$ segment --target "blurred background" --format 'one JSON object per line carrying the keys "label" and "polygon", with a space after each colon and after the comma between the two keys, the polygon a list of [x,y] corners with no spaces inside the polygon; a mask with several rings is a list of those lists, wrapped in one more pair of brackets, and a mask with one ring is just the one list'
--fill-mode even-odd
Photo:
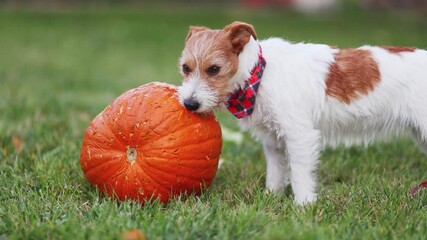
{"label": "blurred background", "polygon": [[[200,25],[219,28],[236,20],[249,22],[254,25],[260,39],[276,36],[296,42],[300,41],[326,44],[341,47],[355,47],[366,44],[373,45],[400,45],[427,48],[427,0],[242,0],[238,1],[222,0],[212,1],[202,0],[96,1],[74,0],[2,0],[0,4],[0,158],[13,159],[10,153],[16,150],[26,151],[29,155],[65,145],[73,151],[78,152],[82,135],[91,119],[115,98],[125,91],[148,82],[157,81],[179,84],[181,79],[178,73],[177,63],[189,25]],[[217,113],[222,124],[233,129],[237,129],[236,122],[227,112]]]}
{"label": "blurred background", "polygon": [[134,0],[53,0],[3,0],[3,5],[18,7],[27,6],[44,8],[47,7],[66,7],[80,5],[125,5],[142,6],[146,4],[182,5],[218,5],[218,4],[230,7],[244,6],[254,8],[276,7],[285,8],[292,8],[302,12],[315,13],[339,9],[341,4],[344,2],[348,2],[356,4],[365,9],[391,9],[420,11],[421,12],[427,10],[427,1],[423,0],[217,0],[215,1],[205,0]]}

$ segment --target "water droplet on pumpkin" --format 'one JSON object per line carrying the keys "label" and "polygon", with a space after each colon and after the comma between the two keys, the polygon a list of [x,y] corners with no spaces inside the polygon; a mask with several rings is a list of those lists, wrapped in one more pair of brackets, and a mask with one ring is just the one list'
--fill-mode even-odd
{"label": "water droplet on pumpkin", "polygon": [[177,161],[177,165],[180,167],[183,167],[184,165],[181,160],[182,159],[178,159]]}

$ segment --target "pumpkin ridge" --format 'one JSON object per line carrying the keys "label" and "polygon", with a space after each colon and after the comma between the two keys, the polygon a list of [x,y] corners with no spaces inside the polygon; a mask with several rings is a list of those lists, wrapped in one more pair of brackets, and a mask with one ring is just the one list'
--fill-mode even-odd
{"label": "pumpkin ridge", "polygon": [[[141,174],[138,174],[137,168],[140,170],[138,171],[142,171],[139,165],[136,163],[134,168],[135,172],[135,181],[138,181],[139,185],[136,186],[138,186],[137,195],[138,196],[137,198],[138,200],[142,200],[147,198],[147,195],[144,193],[148,190],[144,190],[144,184],[142,179],[141,181]],[[141,189],[143,190],[143,192],[142,194],[138,191]]]}
{"label": "pumpkin ridge", "polygon": [[[182,144],[179,144],[180,147],[181,145],[180,149],[184,147],[187,147],[195,145],[203,144],[209,142],[209,141],[218,140],[217,138],[208,138],[202,141],[198,141],[197,143]],[[168,145],[167,147],[161,147],[157,148],[151,147],[154,145],[150,145],[149,149],[143,152],[149,152],[151,150],[163,150],[165,148],[173,148],[176,146],[172,145]],[[177,143],[181,143],[183,142],[179,142]]]}
{"label": "pumpkin ridge", "polygon": [[[143,174],[143,175],[147,176],[147,177],[149,180],[151,184],[155,184],[159,187],[161,188],[169,191],[169,189],[165,186],[159,184],[148,172],[149,171],[145,171],[138,163],[136,165],[138,166]],[[152,194],[153,195],[155,192],[152,193]],[[160,193],[161,192],[157,193],[160,194]]]}
{"label": "pumpkin ridge", "polygon": [[[118,143],[122,146],[117,146],[117,149],[122,149],[119,147],[125,147],[125,145],[122,141],[117,135],[116,131],[113,130],[116,130],[112,128],[115,127],[110,124],[108,124],[111,121],[115,122],[114,121],[114,119],[111,119],[107,114],[106,118],[103,113],[102,116],[101,114],[102,120],[111,120],[109,121],[102,121],[103,125],[106,125],[108,130],[109,130],[111,136],[115,138],[116,142],[114,143]],[[119,124],[115,123],[116,126]],[[107,122],[107,124],[105,124],[103,123]],[[108,139],[107,137],[104,138]],[[121,130],[119,129],[118,129],[119,131]]]}
{"label": "pumpkin ridge", "polygon": [[[108,117],[103,116],[106,114],[102,114],[100,117],[102,118],[100,120],[102,125],[107,125],[107,128],[103,128],[103,131],[98,131],[104,138],[105,139],[109,139],[105,133],[105,130],[107,130],[111,133],[109,134],[115,137],[114,138],[118,141],[115,141],[121,145],[116,148],[118,150],[122,149],[120,148],[125,146],[118,135],[112,128],[113,126],[110,125],[109,122],[112,121],[114,122],[114,120]],[[97,147],[101,146],[99,145],[101,144],[97,144]],[[99,143],[99,141],[95,141],[98,143]],[[97,125],[100,124],[99,122]],[[102,149],[102,147],[99,148]],[[94,128],[93,126],[92,128]],[[97,126],[96,128],[98,128]],[[107,124],[104,124],[105,123]]]}
{"label": "pumpkin ridge", "polygon": [[[153,131],[153,132],[160,137],[156,138],[150,138],[150,141],[157,141],[167,137],[171,135],[172,134],[179,132],[188,130],[187,128],[191,127],[192,125],[201,124],[197,122],[193,122],[189,124],[184,125],[186,126],[185,127],[177,126],[177,128],[174,132],[170,132],[170,133],[166,135],[162,134],[158,134],[160,133],[154,131],[154,129],[150,128],[149,129]],[[158,126],[160,126],[159,124]]]}
{"label": "pumpkin ridge", "polygon": [[[131,193],[133,192],[129,190],[133,188],[134,188],[134,173],[133,171],[134,169],[130,163],[123,174],[123,178],[124,180],[122,182],[123,185],[122,190],[123,188],[126,193]],[[125,198],[131,198],[133,197],[132,194],[125,194]]]}
{"label": "pumpkin ridge", "polygon": [[[121,163],[121,165],[119,169],[117,170],[115,174],[114,173],[111,177],[107,178],[113,181],[110,181],[111,186],[113,187],[115,186],[115,182],[118,181],[119,176],[123,175],[123,170],[127,168],[128,167],[125,163]],[[107,171],[105,171],[104,174],[109,174],[109,172]]]}
{"label": "pumpkin ridge", "polygon": [[[169,175],[171,176],[167,178],[163,178],[168,180],[168,182],[176,182],[170,186],[171,188],[170,190],[174,191],[178,189],[175,188],[175,189],[172,187],[178,185],[183,184],[175,180],[179,177],[188,179],[185,181],[191,181],[192,183],[201,184],[202,184],[200,181],[201,178],[204,182],[208,182],[207,179],[202,178],[198,177],[194,177],[194,178],[189,175],[185,175],[181,174],[180,175],[174,174],[176,175]],[[156,164],[151,164],[150,161],[147,161],[147,166],[151,168],[156,174],[162,174],[165,170],[163,165],[163,169],[158,167]],[[175,172],[177,172],[176,169]],[[214,171],[215,173],[217,172],[215,171]]]}
{"label": "pumpkin ridge", "polygon": [[[191,169],[194,169],[194,166],[191,166],[190,162],[196,162],[200,164],[200,158],[194,159],[183,158],[187,160],[181,160],[181,162],[185,162],[186,164],[181,167],[183,167]],[[167,164],[171,159],[160,157],[150,156],[150,160],[153,160],[158,162],[162,162]],[[212,162],[217,159],[215,158],[213,158],[209,160],[205,160],[205,159],[203,156],[202,160],[207,162],[205,162],[206,165],[210,165],[214,163]],[[179,158],[181,157],[176,157]],[[173,168],[175,167],[170,167]],[[202,155],[204,156],[206,155]],[[142,162],[141,164],[143,164]]]}
{"label": "pumpkin ridge", "polygon": [[[192,143],[184,145],[181,146],[186,147],[187,147],[195,145],[202,144],[202,143],[205,144],[210,141],[217,140],[219,139],[213,138],[208,138],[202,141],[200,141],[196,143]],[[197,151],[200,153],[202,152]]]}
{"label": "pumpkin ridge", "polygon": [[[123,163],[123,171],[120,172],[120,174],[117,174],[117,178],[114,180],[116,181],[120,184],[119,185],[115,185],[113,184],[115,190],[117,188],[121,190],[120,195],[118,191],[117,190],[117,195],[118,195],[120,199],[126,199],[130,197],[132,197],[125,193],[129,192],[127,188],[128,188],[128,181],[125,180],[126,177],[129,177],[129,173],[130,165],[129,163]],[[120,176],[123,179],[119,180]]]}
{"label": "pumpkin ridge", "polygon": [[[144,164],[148,165],[146,166],[152,169],[151,170],[150,172],[155,174],[158,175],[163,175],[163,179],[164,179],[168,182],[174,182],[175,178],[176,180],[176,175],[167,175],[167,177],[163,174],[165,171],[165,169],[158,168],[155,164],[148,163],[151,161],[148,161]],[[177,172],[175,169],[175,173]]]}
{"label": "pumpkin ridge", "polygon": [[[104,166],[108,164],[109,165],[116,165],[120,164],[120,162],[122,158],[121,158],[113,161],[104,161],[106,162],[102,163],[102,167],[111,168],[111,166]],[[100,167],[96,166],[94,167],[93,167],[89,169],[88,168],[86,172],[85,170],[85,174],[89,174],[88,175],[92,174],[93,171],[98,172],[96,171],[107,172],[109,171],[101,170],[100,171]],[[95,168],[97,169],[94,169]]]}
{"label": "pumpkin ridge", "polygon": [[[170,118],[170,116],[173,116],[173,113],[178,111],[180,110],[176,110],[172,111],[166,112],[171,115],[167,117],[163,117],[167,114],[163,114],[162,120],[157,125],[153,127],[153,126],[148,127],[149,130],[156,135],[160,137],[162,137],[165,135],[158,132],[158,128],[162,126],[166,120],[164,120]],[[133,138],[132,136],[128,141],[127,140],[128,145],[133,145],[130,143],[132,143],[139,140],[137,137],[136,133]],[[151,135],[147,137],[148,141],[155,141],[158,139]],[[137,132],[135,131],[137,128],[139,132],[140,130],[138,127],[135,129],[135,125],[132,125],[133,129],[134,128],[134,132]],[[144,132],[140,132],[140,138],[143,133]],[[138,115],[137,119],[138,118],[143,118]],[[147,135],[146,133],[143,135]],[[147,118],[146,120],[148,120]],[[138,139],[135,139],[136,138]]]}
{"label": "pumpkin ridge", "polygon": [[87,174],[91,174],[91,172],[95,170],[100,170],[98,169],[102,167],[106,164],[110,164],[118,161],[119,163],[122,159],[122,157],[119,158],[121,159],[117,158],[114,160],[105,161],[99,165],[96,166],[89,169],[84,173]]}
{"label": "pumpkin ridge", "polygon": [[[177,171],[175,166],[170,166],[172,167],[167,168],[164,166],[157,166],[157,164],[153,163],[150,162],[152,161],[146,161],[144,164],[153,169],[158,171],[159,172],[163,172],[174,171],[176,173]],[[181,169],[185,166],[177,164],[179,169]],[[161,158],[152,158],[149,160],[159,159]]]}
{"label": "pumpkin ridge", "polygon": [[[158,133],[157,131],[158,127],[161,127],[162,125],[163,124],[159,124],[154,128],[153,128],[150,126],[149,128],[154,134],[158,136],[158,137],[151,136],[150,139],[150,141],[158,141],[162,139],[163,138],[169,137],[172,134],[183,131],[188,131],[188,127],[189,128],[192,126],[201,123],[195,122],[193,119],[192,121],[189,125],[188,122],[185,126],[179,125],[181,126],[175,126],[175,131],[173,132],[168,133],[167,135]],[[162,123],[165,121],[163,120],[160,122]]]}
{"label": "pumpkin ridge", "polygon": [[[115,183],[111,185],[114,187],[112,187],[116,193],[116,197],[121,200],[124,199],[126,199],[126,194],[122,194],[125,192],[126,192],[124,188],[124,174],[122,171],[121,173],[117,175],[117,177],[113,183]],[[117,185],[115,184],[116,182],[118,183]]]}
{"label": "pumpkin ridge", "polygon": [[[167,111],[168,112],[163,111],[162,113],[162,117],[160,121],[154,127],[153,129],[153,126],[148,127],[148,128],[157,134],[157,129],[162,126],[164,122],[170,118],[173,114],[181,110],[177,109],[173,109],[175,110]],[[149,120],[151,120],[152,119],[146,118],[144,119]],[[153,111],[157,111],[155,107]],[[141,113],[144,112],[141,108]],[[139,114],[137,118],[141,117],[139,116]],[[178,101],[177,104],[179,104]],[[151,109],[146,109],[149,110]],[[161,135],[163,134],[158,134]]]}
{"label": "pumpkin ridge", "polygon": [[[165,166],[160,166],[163,168],[159,168],[156,163],[150,163],[153,161],[147,161],[143,164],[146,164],[147,166],[160,172],[164,172],[165,170]],[[178,167],[181,169],[185,168],[190,169],[194,169],[194,166],[186,165],[188,166],[182,165]],[[189,175],[185,175],[185,177],[194,180],[198,182],[200,182],[195,179],[200,179],[200,177],[193,177]],[[208,163],[205,165],[216,165],[213,161]],[[162,158],[151,157],[151,160],[156,159],[164,159]],[[206,172],[197,172],[200,173],[205,173],[201,175],[206,175],[206,173]],[[217,170],[215,168],[213,176],[215,174]],[[171,170],[172,170],[177,167],[175,167],[173,166]],[[177,172],[177,170],[174,171]],[[175,177],[177,176],[176,174]],[[170,178],[173,179],[175,178]],[[196,175],[198,175],[197,173]]]}
{"label": "pumpkin ridge", "polygon": [[[99,148],[94,148],[96,147],[92,148],[91,155],[90,159],[91,161],[95,160],[95,161],[99,160],[103,160],[103,162],[102,164],[115,159],[116,159],[123,156],[123,151],[113,150],[110,152],[106,152],[101,150],[103,149]],[[93,153],[92,152],[94,149],[98,150],[102,151],[102,154],[97,152]],[[106,161],[103,159],[108,159],[108,161]]]}

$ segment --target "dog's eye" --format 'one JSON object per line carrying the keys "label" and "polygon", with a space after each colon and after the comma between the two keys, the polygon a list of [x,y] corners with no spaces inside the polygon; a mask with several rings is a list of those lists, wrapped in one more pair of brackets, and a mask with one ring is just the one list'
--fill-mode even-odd
{"label": "dog's eye", "polygon": [[212,76],[218,74],[221,68],[219,66],[213,65],[209,67],[206,72],[207,72],[207,74]]}
{"label": "dog's eye", "polygon": [[183,73],[187,75],[188,74],[192,71],[191,70],[189,66],[185,64],[184,65],[183,63],[182,68]]}

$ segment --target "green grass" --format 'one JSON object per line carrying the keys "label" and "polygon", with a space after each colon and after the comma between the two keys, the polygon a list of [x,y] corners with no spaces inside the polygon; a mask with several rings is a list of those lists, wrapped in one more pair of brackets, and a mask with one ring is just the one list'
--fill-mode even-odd
{"label": "green grass", "polygon": [[[15,239],[120,239],[121,232],[139,228],[151,239],[424,239],[427,235],[427,191],[422,191],[414,197],[408,196],[408,191],[426,177],[427,159],[410,140],[404,137],[369,147],[326,149],[323,153],[318,174],[320,182],[318,203],[305,207],[294,206],[291,194],[280,196],[263,195],[265,164],[261,146],[246,135],[241,146],[226,141],[223,146],[224,163],[210,189],[201,196],[172,200],[167,206],[156,203],[144,206],[127,202],[119,204],[103,197],[87,183],[80,168],[79,155],[82,136],[91,119],[122,92],[151,81],[161,81],[178,84],[180,80],[176,65],[189,25],[206,25],[219,28],[235,19],[254,23],[260,38],[272,36],[284,37],[294,41],[319,42],[342,47],[355,47],[363,44],[406,45],[427,48],[427,20],[421,16],[376,12],[368,13],[350,8],[334,16],[304,16],[288,11],[251,11],[243,9],[164,8],[153,7],[145,9],[79,9],[48,11],[0,10],[0,238]],[[223,112],[217,114],[222,125],[237,130],[236,122],[230,114]]]}

